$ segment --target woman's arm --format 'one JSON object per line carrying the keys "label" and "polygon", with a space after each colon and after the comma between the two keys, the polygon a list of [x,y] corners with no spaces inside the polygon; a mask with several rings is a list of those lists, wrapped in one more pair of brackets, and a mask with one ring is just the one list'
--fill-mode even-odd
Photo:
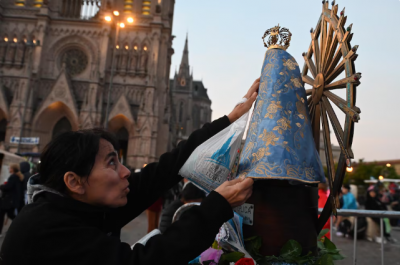
{"label": "woman's arm", "polygon": [[128,195],[128,201],[127,205],[117,210],[115,215],[117,222],[121,227],[125,225],[155,202],[164,192],[172,187],[182,179],[178,174],[180,169],[195,149],[207,140],[225,128],[249,111],[253,103],[256,99],[259,85],[259,79],[256,80],[244,97],[248,99],[246,102],[236,106],[230,114],[203,126],[202,128],[193,132],[189,137],[187,141],[183,141],[179,143],[178,147],[162,155],[157,163],[153,163],[149,164],[141,170],[140,174],[133,174],[130,178],[130,192]]}
{"label": "woman's arm", "polygon": [[154,203],[164,192],[172,187],[183,178],[178,175],[180,169],[195,149],[208,139],[231,124],[227,116],[225,116],[209,124],[205,124],[201,129],[197,130],[191,134],[187,141],[183,141],[179,143],[178,147],[162,155],[157,163],[152,163],[143,168],[139,174],[133,174],[130,178],[130,192],[128,195],[128,202],[126,206],[116,210],[117,212],[115,216],[118,223],[122,227]]}

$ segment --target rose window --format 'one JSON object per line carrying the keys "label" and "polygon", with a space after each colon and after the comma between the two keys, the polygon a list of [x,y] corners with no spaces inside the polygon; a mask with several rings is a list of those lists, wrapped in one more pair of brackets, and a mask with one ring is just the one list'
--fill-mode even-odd
{"label": "rose window", "polygon": [[78,49],[70,49],[63,54],[61,62],[64,64],[68,73],[73,76],[82,73],[86,68],[88,63],[88,59],[85,53],[82,51]]}

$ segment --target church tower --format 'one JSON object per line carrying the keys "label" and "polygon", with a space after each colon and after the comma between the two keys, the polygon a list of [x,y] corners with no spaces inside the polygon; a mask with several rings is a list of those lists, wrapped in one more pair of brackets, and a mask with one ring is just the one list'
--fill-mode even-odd
{"label": "church tower", "polygon": [[207,91],[202,81],[193,80],[193,71],[190,73],[189,57],[188,36],[186,36],[185,44],[182,56],[181,63],[179,67],[179,71],[175,73],[174,79],[170,80],[171,94],[171,99],[173,107],[171,120],[172,120],[171,132],[173,133],[174,138],[173,142],[177,143],[179,140],[186,139],[195,130],[200,128],[204,124],[211,121],[211,116],[212,112],[211,107],[211,101],[208,96]]}

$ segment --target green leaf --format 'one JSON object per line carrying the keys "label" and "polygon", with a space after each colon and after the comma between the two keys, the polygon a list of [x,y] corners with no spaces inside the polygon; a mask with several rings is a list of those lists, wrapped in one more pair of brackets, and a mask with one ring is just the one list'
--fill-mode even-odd
{"label": "green leaf", "polygon": [[240,252],[230,252],[232,253],[227,253],[222,255],[221,258],[221,260],[231,262],[235,262],[235,263],[239,260],[245,256],[245,254]]}
{"label": "green leaf", "polygon": [[338,253],[339,254],[336,254],[332,255],[333,260],[342,260],[346,257],[342,255]]}
{"label": "green leaf", "polygon": [[324,244],[326,248],[326,249],[331,250],[335,250],[337,249],[335,245],[332,241],[327,238],[325,238],[324,243]]}
{"label": "green leaf", "polygon": [[325,250],[326,249],[324,243],[320,241],[317,241],[318,248],[321,250]]}
{"label": "green leaf", "polygon": [[317,240],[320,241],[322,237],[326,235],[329,231],[329,229],[325,229],[321,230],[321,231],[318,236]]}
{"label": "green leaf", "polygon": [[244,241],[246,242],[251,246],[252,246],[253,249],[258,251],[261,247],[262,243],[262,240],[260,236],[256,236],[249,238]]}
{"label": "green leaf", "polygon": [[328,254],[323,255],[320,259],[319,261],[318,259],[318,264],[323,265],[334,265],[332,256]]}
{"label": "green leaf", "polygon": [[302,249],[301,245],[296,241],[294,240],[289,240],[282,248],[280,252],[280,255],[285,258],[293,258],[298,257],[301,255]]}

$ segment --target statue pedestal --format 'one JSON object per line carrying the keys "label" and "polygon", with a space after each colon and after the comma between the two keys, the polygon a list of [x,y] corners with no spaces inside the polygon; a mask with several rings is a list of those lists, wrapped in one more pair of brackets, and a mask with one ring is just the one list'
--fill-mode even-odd
{"label": "statue pedestal", "polygon": [[306,187],[303,185],[291,185],[288,181],[278,180],[256,180],[254,184],[253,193],[246,203],[254,204],[254,223],[252,226],[248,225],[243,225],[244,239],[254,236],[262,236],[262,246],[259,252],[265,256],[269,256],[273,255],[278,256],[282,247],[288,240],[293,239],[300,243],[303,249],[303,255],[310,251],[316,254],[317,250],[317,231],[318,209],[318,187]]}

